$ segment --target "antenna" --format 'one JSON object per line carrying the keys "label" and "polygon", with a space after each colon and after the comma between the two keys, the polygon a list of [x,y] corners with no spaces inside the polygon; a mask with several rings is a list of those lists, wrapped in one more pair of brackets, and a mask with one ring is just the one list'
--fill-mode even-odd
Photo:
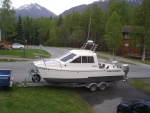
{"label": "antenna", "polygon": [[89,38],[89,36],[90,28],[92,15],[92,12],[91,12],[89,25],[88,33],[87,42]]}

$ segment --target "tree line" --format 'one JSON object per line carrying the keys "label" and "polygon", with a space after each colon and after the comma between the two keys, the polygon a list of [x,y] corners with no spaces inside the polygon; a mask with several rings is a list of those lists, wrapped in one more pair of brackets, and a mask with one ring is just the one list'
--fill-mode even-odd
{"label": "tree line", "polygon": [[[124,25],[140,26],[140,33],[138,36],[140,40],[140,47],[142,51],[143,56],[143,60],[145,60],[145,55],[146,51],[149,51],[150,45],[149,41],[150,41],[150,0],[143,0],[142,5],[136,6],[136,7],[128,4],[123,0],[119,2],[116,0],[109,0],[107,6],[107,10],[102,10],[97,4],[92,7],[88,7],[83,13],[75,11],[63,17],[60,15],[54,18],[51,17],[47,18],[42,17],[37,19],[27,17],[15,16],[15,11],[12,5],[11,0],[1,0],[2,7],[0,9],[0,27],[2,30],[2,37],[11,43],[16,42],[20,42],[24,44],[37,45],[41,44],[43,45],[50,46],[81,47],[88,39],[92,40],[98,44],[98,50],[104,50],[113,51],[113,55],[119,53],[119,49],[121,45],[122,35],[122,30]],[[136,37],[135,35],[131,37]],[[130,41],[134,40],[134,38]],[[90,27],[89,25],[90,22]]]}

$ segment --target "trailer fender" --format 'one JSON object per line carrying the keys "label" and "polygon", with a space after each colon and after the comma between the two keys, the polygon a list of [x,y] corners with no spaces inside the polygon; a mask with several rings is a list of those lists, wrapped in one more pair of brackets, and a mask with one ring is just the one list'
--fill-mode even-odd
{"label": "trailer fender", "polygon": [[108,83],[104,82],[102,82],[98,84],[98,87],[100,87],[100,85],[105,84],[107,87],[108,85]]}
{"label": "trailer fender", "polygon": [[99,85],[99,90],[104,91],[108,86],[109,85],[105,82],[103,82],[99,83],[98,87]]}
{"label": "trailer fender", "polygon": [[96,85],[97,87],[99,86],[95,83],[90,83],[88,84],[84,87],[89,88],[93,85]]}

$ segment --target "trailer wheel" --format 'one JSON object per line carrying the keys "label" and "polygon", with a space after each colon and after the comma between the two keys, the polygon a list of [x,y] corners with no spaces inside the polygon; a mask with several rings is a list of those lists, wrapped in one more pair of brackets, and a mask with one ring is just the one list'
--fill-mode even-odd
{"label": "trailer wheel", "polygon": [[101,85],[100,83],[99,89],[102,91],[104,91],[107,87],[106,83],[102,83]]}
{"label": "trailer wheel", "polygon": [[32,81],[35,83],[40,82],[41,78],[39,74],[35,74],[33,75],[32,76]]}
{"label": "trailer wheel", "polygon": [[90,91],[93,92],[97,90],[97,85],[96,84],[92,84],[89,88]]}

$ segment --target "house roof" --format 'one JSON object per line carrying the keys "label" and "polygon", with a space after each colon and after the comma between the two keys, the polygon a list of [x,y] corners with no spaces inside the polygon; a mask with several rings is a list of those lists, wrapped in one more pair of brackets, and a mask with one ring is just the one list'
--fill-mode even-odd
{"label": "house roof", "polygon": [[121,32],[126,33],[130,33],[132,31],[135,33],[141,33],[141,31],[142,27],[138,26],[125,25],[124,24],[123,31]]}
{"label": "house roof", "polygon": [[133,27],[134,26],[126,25],[123,27],[123,33],[130,33],[132,31]]}

